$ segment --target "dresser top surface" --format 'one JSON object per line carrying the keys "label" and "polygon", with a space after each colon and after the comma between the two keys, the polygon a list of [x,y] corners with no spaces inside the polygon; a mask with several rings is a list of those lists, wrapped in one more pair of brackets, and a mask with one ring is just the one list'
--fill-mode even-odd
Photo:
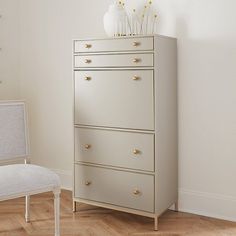
{"label": "dresser top surface", "polygon": [[72,40],[75,41],[86,41],[90,40],[88,41],[102,40],[106,40],[123,39],[127,39],[144,38],[164,38],[174,40],[176,40],[176,38],[162,35],[158,35],[156,34],[154,35],[143,35],[127,36],[112,37],[108,37],[94,38],[76,38]]}

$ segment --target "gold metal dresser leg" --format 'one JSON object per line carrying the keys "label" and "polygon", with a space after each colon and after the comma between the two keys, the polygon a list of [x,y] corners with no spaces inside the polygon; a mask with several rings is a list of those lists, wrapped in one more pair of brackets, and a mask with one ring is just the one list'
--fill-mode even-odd
{"label": "gold metal dresser leg", "polygon": [[76,205],[76,201],[73,201],[73,212],[76,212],[77,208],[76,210],[77,203]]}
{"label": "gold metal dresser leg", "polygon": [[177,213],[179,210],[178,201],[176,201],[174,205],[174,208]]}
{"label": "gold metal dresser leg", "polygon": [[158,216],[155,216],[154,219],[154,230],[157,231],[158,231]]}

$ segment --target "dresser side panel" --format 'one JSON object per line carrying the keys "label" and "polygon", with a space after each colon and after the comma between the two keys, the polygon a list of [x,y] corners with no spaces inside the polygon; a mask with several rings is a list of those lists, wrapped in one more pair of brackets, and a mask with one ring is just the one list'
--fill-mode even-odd
{"label": "dresser side panel", "polygon": [[169,39],[156,36],[154,41],[155,51],[155,56],[154,60],[155,66],[155,124],[155,166],[156,173],[155,182],[155,206],[156,214],[160,214],[177,201],[178,197],[178,146],[177,109],[177,43],[175,39]]}

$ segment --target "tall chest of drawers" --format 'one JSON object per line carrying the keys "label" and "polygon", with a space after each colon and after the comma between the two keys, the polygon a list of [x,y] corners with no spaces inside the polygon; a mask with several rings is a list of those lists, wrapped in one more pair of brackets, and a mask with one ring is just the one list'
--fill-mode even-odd
{"label": "tall chest of drawers", "polygon": [[74,166],[74,189],[73,193],[74,211],[76,211],[76,201],[155,218],[155,230],[158,226],[158,217],[174,203],[177,210],[178,192],[177,125],[177,58],[176,39],[157,35],[152,36],[112,38],[108,39],[74,40],[73,56],[74,60],[73,70],[74,76],[74,142],[75,151]]}

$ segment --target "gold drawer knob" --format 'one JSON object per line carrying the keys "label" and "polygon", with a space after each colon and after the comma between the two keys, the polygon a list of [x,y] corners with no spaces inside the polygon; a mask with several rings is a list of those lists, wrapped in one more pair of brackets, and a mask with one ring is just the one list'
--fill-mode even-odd
{"label": "gold drawer knob", "polygon": [[90,59],[85,59],[85,63],[88,64],[92,62],[92,60]]}
{"label": "gold drawer knob", "polygon": [[85,44],[85,48],[89,49],[90,48],[93,46],[90,44]]}
{"label": "gold drawer knob", "polygon": [[142,60],[139,58],[134,58],[133,61],[134,63],[138,63]]}
{"label": "gold drawer knob", "polygon": [[87,149],[91,148],[91,145],[89,144],[85,144],[84,148],[85,146],[85,149]]}
{"label": "gold drawer knob", "polygon": [[83,78],[88,81],[89,80],[91,80],[91,77],[87,76]]}
{"label": "gold drawer knob", "polygon": [[133,46],[136,47],[140,45],[140,42],[135,41],[134,43],[133,41]]}
{"label": "gold drawer knob", "polygon": [[133,192],[134,195],[139,195],[140,193],[141,192],[137,189],[136,188]]}
{"label": "gold drawer knob", "polygon": [[134,75],[132,79],[135,80],[139,80],[141,78],[139,77],[135,75],[135,77]]}
{"label": "gold drawer knob", "polygon": [[137,155],[138,154],[141,152],[137,149],[134,149],[133,152],[133,154]]}
{"label": "gold drawer knob", "polygon": [[92,182],[90,181],[86,181],[85,184],[87,186],[91,185]]}

